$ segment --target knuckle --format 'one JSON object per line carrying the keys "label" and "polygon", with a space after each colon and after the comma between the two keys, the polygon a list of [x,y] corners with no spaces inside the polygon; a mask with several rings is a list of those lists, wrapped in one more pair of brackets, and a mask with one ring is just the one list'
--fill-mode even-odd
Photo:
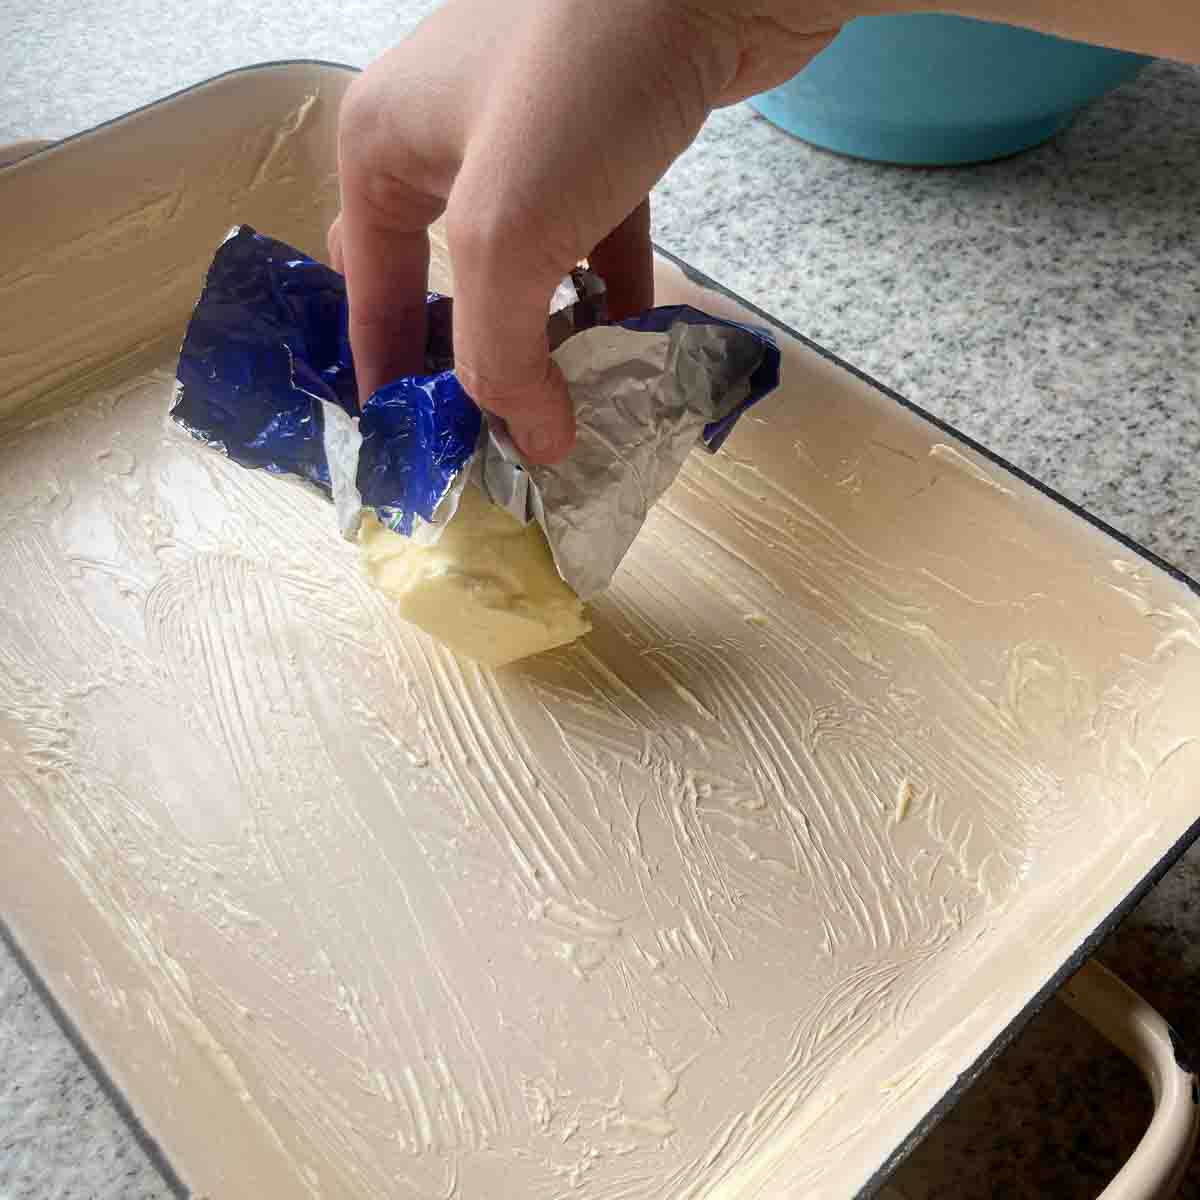
{"label": "knuckle", "polygon": [[446,210],[445,229],[446,239],[457,277],[468,279],[501,262],[504,250],[513,244],[513,230],[496,214],[494,206],[486,206],[461,193],[461,189],[457,189]]}
{"label": "knuckle", "polygon": [[462,386],[480,407],[506,420],[523,424],[552,416],[559,407],[557,379],[548,360],[523,372],[492,374],[460,362],[456,364],[455,371]]}
{"label": "knuckle", "polygon": [[382,230],[409,232],[425,228],[438,217],[445,206],[438,189],[438,173],[415,145],[405,122],[392,111],[379,87],[363,75],[352,84],[343,102],[338,131],[339,159],[347,204],[353,209],[356,222],[363,220]]}
{"label": "knuckle", "polygon": [[446,210],[446,237],[458,277],[467,278],[471,272],[503,270],[520,273],[520,278],[539,288],[548,284],[551,289],[586,251],[575,248],[573,231],[565,227],[559,207],[542,199],[523,197],[515,188],[498,186],[496,173],[465,168],[457,180]]}
{"label": "knuckle", "polygon": [[375,226],[384,230],[407,233],[425,229],[439,217],[444,205],[439,197],[410,182],[410,169],[405,169],[402,156],[400,160],[376,169],[365,176],[360,182],[359,199],[369,218]]}
{"label": "knuckle", "polygon": [[423,297],[419,303],[404,304],[390,299],[384,300],[369,296],[355,296],[350,311],[350,324],[356,331],[365,332],[376,330],[390,330],[407,327],[411,324],[424,321],[425,315],[425,305]]}
{"label": "knuckle", "polygon": [[373,302],[369,299],[353,297],[357,302],[351,304],[349,321],[352,333],[368,334],[376,330],[387,330],[397,323],[393,311],[385,306]]}
{"label": "knuckle", "polygon": [[366,72],[351,83],[342,101],[338,116],[338,135],[339,151],[343,158],[350,157],[367,145],[377,130],[381,114],[382,106],[374,82]]}

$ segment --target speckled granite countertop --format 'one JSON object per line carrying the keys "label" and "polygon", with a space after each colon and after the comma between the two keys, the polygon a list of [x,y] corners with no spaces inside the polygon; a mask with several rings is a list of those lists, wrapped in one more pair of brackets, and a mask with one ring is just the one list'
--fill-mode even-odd
{"label": "speckled granite countertop", "polygon": [[[787,138],[743,107],[720,113],[659,189],[655,222],[658,241],[741,294],[948,420],[1189,572],[1200,576],[1200,71],[1160,63],[1096,106],[1050,146],[1005,162],[971,169],[912,171],[841,160]],[[125,0],[102,11],[57,0],[35,0],[6,15],[0,62],[0,140],[69,134],[225,69],[271,58],[314,57],[364,64],[433,6],[432,0],[316,0],[304,5]],[[1037,1018],[900,1171],[895,1181],[908,1199],[1053,1196],[1065,1200],[1094,1198],[1139,1137],[1151,1109],[1137,1075],[1064,1007],[1053,1003]],[[157,1200],[172,1194],[0,942],[0,1200]],[[1100,956],[1195,1041],[1200,1041],[1200,852],[1199,846],[1177,865],[1101,949]],[[1181,1197],[1200,1198],[1200,1160],[1186,1179]]]}

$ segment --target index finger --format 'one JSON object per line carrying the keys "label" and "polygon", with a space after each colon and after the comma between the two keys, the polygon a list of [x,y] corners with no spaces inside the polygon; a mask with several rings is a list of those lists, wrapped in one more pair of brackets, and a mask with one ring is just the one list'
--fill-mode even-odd
{"label": "index finger", "polygon": [[395,174],[394,164],[404,159],[394,143],[383,154],[378,131],[351,109],[343,118],[339,142],[339,165],[342,189],[340,245],[349,303],[349,333],[361,404],[378,388],[403,375],[423,374],[426,342],[426,293],[430,251],[428,226],[440,216],[445,201],[415,188]]}

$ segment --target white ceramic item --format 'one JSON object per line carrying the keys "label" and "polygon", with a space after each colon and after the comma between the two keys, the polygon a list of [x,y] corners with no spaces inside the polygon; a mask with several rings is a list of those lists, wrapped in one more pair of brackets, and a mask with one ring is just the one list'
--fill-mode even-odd
{"label": "white ceramic item", "polygon": [[[334,116],[350,72],[321,64],[281,64],[231,74],[17,163],[0,174],[0,730],[0,914],[67,1017],[196,1195],[351,1197],[699,1198],[844,1197],[872,1187],[1198,831],[1200,602],[1192,585],[813,347],[781,330],[785,382],[715,457],[694,454],[592,615],[596,630],[575,647],[494,673],[460,662],[403,626],[364,580],[325,503],[299,485],[243,470],[179,436],[165,421],[178,340],[214,248],[231,224],[245,221],[318,255],[336,202]],[[1194,1076],[1175,1064],[1164,1023],[1096,967],[1084,967],[1065,995],[1147,1070],[1159,1109],[1143,1144],[1106,1196],[1163,1196],[1195,1136]],[[660,257],[658,298],[759,320],[736,301]]]}

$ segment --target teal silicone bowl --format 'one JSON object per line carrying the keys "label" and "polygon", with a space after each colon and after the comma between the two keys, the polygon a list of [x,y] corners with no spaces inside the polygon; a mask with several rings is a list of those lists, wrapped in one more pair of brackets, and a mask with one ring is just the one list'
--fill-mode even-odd
{"label": "teal silicone bowl", "polygon": [[846,26],[832,44],[788,83],[751,99],[752,106],[775,124],[817,146],[859,158],[909,165],[946,165],[986,161],[1010,155],[1043,142],[1068,124],[1084,105],[1136,74],[1149,60],[1143,56],[1073,42],[1009,26],[950,16],[920,14],[856,19]]}

